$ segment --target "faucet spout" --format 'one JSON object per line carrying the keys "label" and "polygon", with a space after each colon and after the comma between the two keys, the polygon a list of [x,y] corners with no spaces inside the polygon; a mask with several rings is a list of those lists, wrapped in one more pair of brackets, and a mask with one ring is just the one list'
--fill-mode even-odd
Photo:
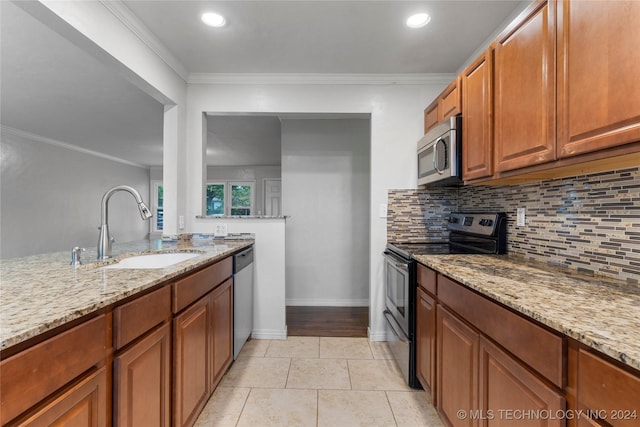
{"label": "faucet spout", "polygon": [[119,191],[125,191],[131,194],[136,200],[141,217],[144,220],[151,218],[153,216],[147,205],[144,202],[139,192],[132,187],[124,185],[120,185],[110,189],[103,195],[101,203],[101,223],[97,249],[97,259],[105,259],[110,258],[112,247],[112,238],[110,237],[108,223],[108,204],[109,200],[113,194]]}

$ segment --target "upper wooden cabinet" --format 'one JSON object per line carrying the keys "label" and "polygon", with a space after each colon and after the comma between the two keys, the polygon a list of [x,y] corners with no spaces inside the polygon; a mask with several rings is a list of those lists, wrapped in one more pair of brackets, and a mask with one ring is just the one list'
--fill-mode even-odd
{"label": "upper wooden cabinet", "polygon": [[496,171],[508,171],[551,161],[556,158],[555,139],[556,126],[555,113],[555,48],[556,42],[555,19],[555,1],[537,1],[524,11],[499,37],[495,43],[495,167]]}
{"label": "upper wooden cabinet", "polygon": [[462,98],[461,100],[462,93],[460,87],[460,78],[458,77],[452,81],[428,107],[424,111],[424,130],[425,134],[438,123],[461,112]]}
{"label": "upper wooden cabinet", "polygon": [[462,109],[464,113],[462,117],[462,172],[464,181],[492,176],[493,171],[493,52],[490,48],[472,63],[461,75],[462,101]]}
{"label": "upper wooden cabinet", "polygon": [[570,1],[558,3],[558,91],[557,95],[558,119],[558,156],[562,158],[612,147],[640,140],[640,1]]}

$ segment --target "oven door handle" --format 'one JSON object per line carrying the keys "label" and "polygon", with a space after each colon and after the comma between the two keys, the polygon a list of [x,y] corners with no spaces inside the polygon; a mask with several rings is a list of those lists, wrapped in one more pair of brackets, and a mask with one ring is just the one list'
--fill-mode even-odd
{"label": "oven door handle", "polygon": [[386,251],[384,252],[383,253],[383,257],[391,264],[395,267],[403,270],[408,271],[409,265],[408,263],[403,262],[399,262],[390,252]]}
{"label": "oven door handle", "polygon": [[385,309],[383,313],[386,319],[386,320],[393,332],[396,337],[401,341],[405,343],[409,343],[409,339],[403,331],[399,327],[391,312]]}

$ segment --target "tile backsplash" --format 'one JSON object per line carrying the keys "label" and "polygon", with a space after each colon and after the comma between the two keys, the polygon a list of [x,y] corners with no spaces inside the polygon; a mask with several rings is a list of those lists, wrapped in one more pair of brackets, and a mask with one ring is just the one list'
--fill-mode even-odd
{"label": "tile backsplash", "polygon": [[457,188],[440,188],[427,191],[411,189],[397,190],[389,190],[388,196],[387,219],[387,241],[392,242],[416,243],[429,242],[440,242],[448,240],[448,232],[446,228],[446,220],[450,213],[457,209]]}
{"label": "tile backsplash", "polygon": [[[425,229],[433,225],[441,237],[447,213],[453,210],[468,211],[505,211],[508,216],[508,247],[509,253],[591,274],[603,275],[636,283],[640,283],[640,167],[621,170],[508,186],[466,186],[451,190],[389,190],[389,201],[388,236],[401,237],[408,233],[402,227],[408,219],[404,212],[410,211],[413,223],[419,215],[414,208],[396,210],[395,206],[404,206],[399,199],[405,195],[413,202],[417,197],[421,202]],[[526,224],[522,227],[516,226],[516,210],[524,206],[526,214]]]}

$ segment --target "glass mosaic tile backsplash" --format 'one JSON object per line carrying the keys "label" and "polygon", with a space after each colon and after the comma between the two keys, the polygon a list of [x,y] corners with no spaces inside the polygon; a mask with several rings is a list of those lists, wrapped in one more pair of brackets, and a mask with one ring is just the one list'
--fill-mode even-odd
{"label": "glass mosaic tile backsplash", "polygon": [[[405,210],[396,208],[401,205],[406,191],[416,193],[423,202],[422,214],[425,218],[425,228],[429,228],[428,223],[442,222],[434,225],[440,232],[445,223],[444,219],[451,210],[468,211],[505,211],[508,216],[508,252],[528,258],[593,274],[621,279],[636,283],[640,282],[640,167],[628,169],[510,186],[469,186],[446,190],[390,190],[387,227],[388,238],[402,236],[407,233],[401,229],[407,218]],[[526,223],[524,227],[516,227],[516,209],[524,206],[526,214]],[[405,195],[413,201],[416,195]],[[412,213],[413,220],[421,214]]]}

